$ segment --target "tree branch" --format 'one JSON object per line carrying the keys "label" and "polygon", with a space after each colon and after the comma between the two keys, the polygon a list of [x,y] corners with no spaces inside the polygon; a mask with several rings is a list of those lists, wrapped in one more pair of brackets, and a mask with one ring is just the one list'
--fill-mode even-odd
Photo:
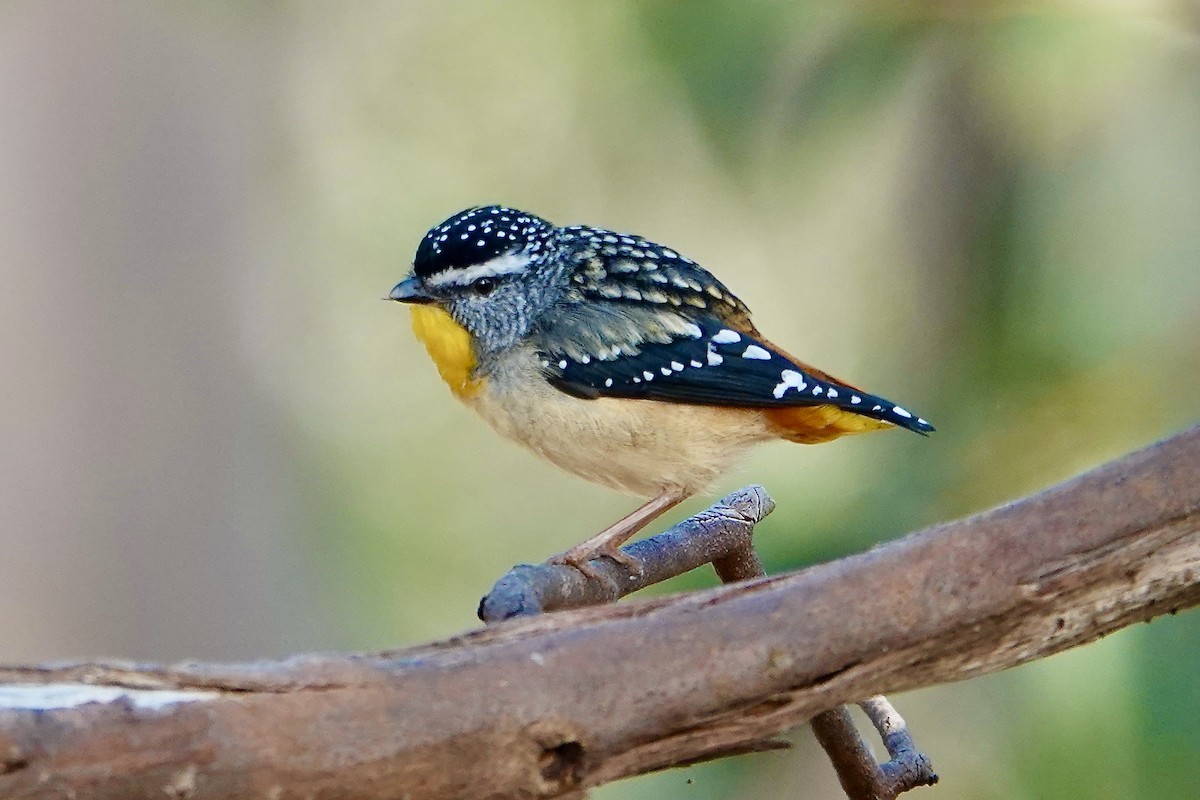
{"label": "tree branch", "polygon": [[868,552],[796,573],[684,595],[513,620],[473,634],[410,650],[362,656],[312,656],[274,663],[161,667],[105,664],[0,668],[0,764],[0,797],[13,798],[245,797],[400,798],[554,797],[661,766],[745,749],[843,703],[996,671],[1094,640],[1120,627],[1200,603],[1200,427],[1044,492],[984,514],[931,528]]}

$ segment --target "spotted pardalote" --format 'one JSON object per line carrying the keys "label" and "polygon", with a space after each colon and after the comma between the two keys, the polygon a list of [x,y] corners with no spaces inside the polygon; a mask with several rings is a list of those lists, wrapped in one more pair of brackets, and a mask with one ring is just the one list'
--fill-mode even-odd
{"label": "spotted pardalote", "polygon": [[897,426],[926,435],[934,427],[905,408],[813,368],[767,340],[752,323],[749,309],[712,274],[679,252],[637,236],[581,225],[560,227],[534,215],[501,205],[466,209],[429,230],[417,249],[411,274],[393,288],[388,298],[413,305],[413,326],[453,393],[503,434],[563,468],[588,479],[651,499],[636,511],[556,559],[579,566],[601,554],[628,561],[616,547],[663,511],[705,488],[753,444],[774,439],[816,444],[854,433]]}

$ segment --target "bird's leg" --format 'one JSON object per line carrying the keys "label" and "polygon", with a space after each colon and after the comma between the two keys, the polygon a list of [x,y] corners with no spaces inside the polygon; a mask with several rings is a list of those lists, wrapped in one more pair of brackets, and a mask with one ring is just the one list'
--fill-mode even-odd
{"label": "bird's leg", "polygon": [[688,497],[687,493],[679,489],[667,489],[623,518],[576,546],[548,559],[548,563],[564,564],[577,568],[590,576],[596,577],[586,563],[600,556],[606,556],[638,573],[643,568],[639,561],[619,549],[621,545],[651,522]]}

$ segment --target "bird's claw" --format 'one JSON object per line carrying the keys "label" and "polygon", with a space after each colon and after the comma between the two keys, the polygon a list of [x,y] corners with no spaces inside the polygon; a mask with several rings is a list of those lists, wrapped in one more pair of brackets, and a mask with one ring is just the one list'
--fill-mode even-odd
{"label": "bird's claw", "polygon": [[570,549],[548,559],[547,563],[569,566],[583,573],[587,578],[599,581],[603,578],[590,562],[602,557],[608,558],[629,570],[631,577],[641,578],[644,574],[644,564],[640,559],[614,546],[586,547],[581,546]]}

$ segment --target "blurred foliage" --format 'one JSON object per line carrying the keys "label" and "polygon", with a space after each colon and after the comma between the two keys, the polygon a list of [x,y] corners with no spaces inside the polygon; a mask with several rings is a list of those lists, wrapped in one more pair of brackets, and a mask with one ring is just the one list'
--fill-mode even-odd
{"label": "blurred foliage", "polygon": [[[323,615],[308,632],[323,648],[384,648],[449,635],[473,626],[476,600],[507,566],[557,552],[626,512],[635,501],[577,481],[500,440],[451,399],[409,331],[405,310],[378,300],[405,271],[425,229],[466,205],[504,201],[562,223],[585,222],[647,235],[706,264],[749,303],[769,337],[815,364],[918,410],[940,428],[929,440],[896,432],[817,447],[767,446],[713,492],[763,482],[780,504],[758,536],[771,572],[839,556],[936,521],[980,510],[1050,484],[1196,422],[1200,400],[1200,12],[1185,2],[1020,3],[614,2],[308,3],[130,4],[141,29],[248,51],[274,134],[251,155],[246,236],[271,255],[240,266],[228,302],[249,382],[289,441],[282,468],[298,488],[293,498]],[[996,676],[895,697],[944,779],[937,793],[960,798],[1186,798],[1199,781],[1200,617],[1193,613],[1122,632],[1092,646]],[[662,773],[599,790],[597,798],[839,797],[833,773],[803,730],[794,750]],[[711,576],[689,575],[661,591],[711,585]]]}

